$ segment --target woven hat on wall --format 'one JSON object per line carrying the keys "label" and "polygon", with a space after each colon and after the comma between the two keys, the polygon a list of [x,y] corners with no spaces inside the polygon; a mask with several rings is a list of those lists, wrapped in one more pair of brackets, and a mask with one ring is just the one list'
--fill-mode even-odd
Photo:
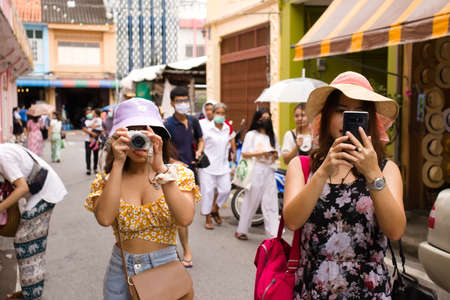
{"label": "woven hat on wall", "polygon": [[444,119],[445,127],[446,131],[449,132],[450,132],[450,108],[445,109],[442,113],[443,119]]}
{"label": "woven hat on wall", "polygon": [[443,135],[430,134],[426,134],[422,141],[422,153],[425,159],[431,161],[441,161],[442,159],[441,155],[443,151],[442,140]]}
{"label": "woven hat on wall", "polygon": [[423,170],[422,175],[424,184],[428,187],[431,188],[437,188],[441,187],[444,183],[444,173],[440,162],[436,162],[428,161],[423,165]]}
{"label": "woven hat on wall", "polygon": [[435,70],[435,81],[438,86],[442,88],[450,88],[450,62],[442,62],[437,65],[437,66]]}
{"label": "woven hat on wall", "polygon": [[432,43],[429,40],[428,42],[424,42],[421,46],[419,52],[421,62],[422,61],[428,61],[434,59],[435,53]]}
{"label": "woven hat on wall", "polygon": [[424,65],[420,65],[415,69],[414,76],[415,80],[418,85],[422,88],[430,88],[436,84],[434,83],[435,77],[435,71],[433,67]]}
{"label": "woven hat on wall", "polygon": [[427,110],[425,116],[425,127],[428,132],[436,134],[441,134],[444,132],[445,128],[445,124],[444,119],[440,110]]}
{"label": "woven hat on wall", "polygon": [[445,61],[449,62],[450,60],[450,37],[444,37],[446,38],[437,39],[435,44],[435,48],[434,49],[436,58],[440,61]]}
{"label": "woven hat on wall", "polygon": [[440,110],[444,107],[445,101],[445,97],[443,91],[438,87],[433,87],[428,89],[424,91],[424,93],[426,97],[426,103],[427,109],[436,110]]}

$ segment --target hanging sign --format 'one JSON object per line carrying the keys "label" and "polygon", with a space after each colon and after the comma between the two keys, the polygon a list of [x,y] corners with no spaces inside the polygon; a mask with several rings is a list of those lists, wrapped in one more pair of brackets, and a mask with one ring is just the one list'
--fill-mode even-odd
{"label": "hanging sign", "polygon": [[417,104],[417,115],[416,117],[417,121],[423,122],[425,113],[425,98],[426,100],[425,94],[421,93],[420,95],[419,93]]}

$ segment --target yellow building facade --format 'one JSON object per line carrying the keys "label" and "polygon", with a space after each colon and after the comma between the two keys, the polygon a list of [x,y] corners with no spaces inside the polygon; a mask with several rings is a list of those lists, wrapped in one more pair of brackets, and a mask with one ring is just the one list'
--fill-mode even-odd
{"label": "yellow building facade", "polygon": [[[230,0],[223,1],[208,1],[207,10],[207,21],[205,27],[206,43],[208,60],[207,65],[207,95],[208,99],[226,103],[229,107],[228,118],[239,124],[242,119],[246,119],[246,126],[250,124],[252,116],[257,106],[254,102],[263,89],[279,81],[280,39],[280,25],[278,1],[274,0],[263,1],[259,0],[246,1]],[[278,105],[270,105],[275,131],[278,127]],[[269,103],[261,105],[268,107]]]}

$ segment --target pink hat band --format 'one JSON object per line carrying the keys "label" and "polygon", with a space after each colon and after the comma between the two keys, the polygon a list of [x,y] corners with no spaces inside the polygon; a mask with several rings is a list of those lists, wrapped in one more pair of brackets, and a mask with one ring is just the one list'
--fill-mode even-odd
{"label": "pink hat band", "polygon": [[349,84],[359,86],[371,91],[373,91],[373,89],[370,84],[368,80],[363,76],[362,75],[355,72],[348,71],[338,75],[331,83],[331,85],[342,84]]}

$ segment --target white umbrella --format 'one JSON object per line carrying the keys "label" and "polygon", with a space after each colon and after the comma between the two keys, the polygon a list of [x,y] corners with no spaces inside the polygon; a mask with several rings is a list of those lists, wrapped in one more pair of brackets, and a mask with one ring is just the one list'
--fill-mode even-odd
{"label": "white umbrella", "polygon": [[325,82],[319,80],[303,77],[298,78],[294,78],[280,81],[276,83],[270,87],[265,89],[255,102],[296,103],[306,103],[307,100],[311,92],[316,88],[327,85]]}

